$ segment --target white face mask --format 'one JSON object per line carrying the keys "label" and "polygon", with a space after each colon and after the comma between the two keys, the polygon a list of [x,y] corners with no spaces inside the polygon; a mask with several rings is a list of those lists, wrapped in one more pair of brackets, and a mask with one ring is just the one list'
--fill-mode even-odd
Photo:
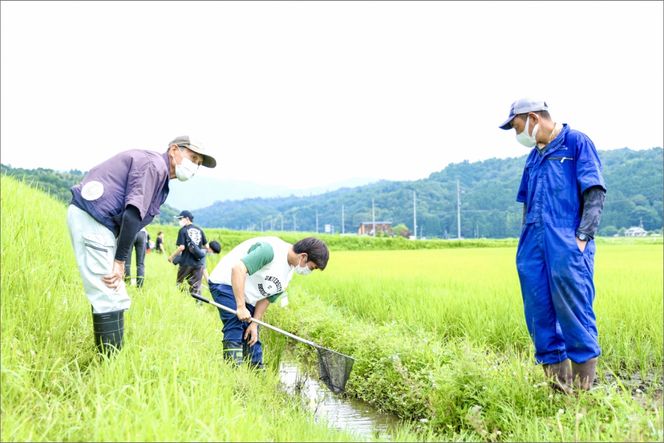
{"label": "white face mask", "polygon": [[194,176],[194,175],[198,169],[198,165],[194,163],[186,157],[183,156],[181,163],[175,165],[175,169],[176,177],[181,181],[186,181]]}
{"label": "white face mask", "polygon": [[308,266],[304,266],[302,267],[298,265],[294,269],[295,272],[300,275],[307,275],[311,273],[312,271]]}
{"label": "white face mask", "polygon": [[305,264],[305,266],[300,266],[298,261],[298,264],[294,269],[295,272],[300,275],[307,275],[311,273],[313,271],[306,265],[306,261]]}
{"label": "white face mask", "polygon": [[182,217],[179,221],[179,223],[180,227],[184,227],[186,225],[187,221],[183,218]]}
{"label": "white face mask", "polygon": [[529,148],[533,147],[537,144],[536,138],[539,127],[539,124],[535,124],[535,125],[532,131],[532,135],[528,135],[528,129],[529,117],[528,115],[526,122],[524,130],[516,136],[518,142],[525,146]]}

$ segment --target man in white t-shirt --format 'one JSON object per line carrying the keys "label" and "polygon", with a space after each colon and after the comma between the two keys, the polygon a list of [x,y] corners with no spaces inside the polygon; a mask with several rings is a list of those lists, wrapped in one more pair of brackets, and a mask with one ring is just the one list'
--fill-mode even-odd
{"label": "man in white t-shirt", "polygon": [[310,237],[303,239],[292,245],[276,237],[257,237],[243,242],[230,251],[217,265],[209,277],[209,288],[215,302],[237,311],[237,316],[219,309],[222,324],[224,357],[240,365],[244,358],[250,359],[251,365],[262,369],[262,346],[258,336],[258,325],[250,321],[251,317],[261,320],[270,303],[274,302],[285,292],[294,272],[305,276],[315,269],[324,270],[329,259],[329,250],[324,242],[316,238]]}

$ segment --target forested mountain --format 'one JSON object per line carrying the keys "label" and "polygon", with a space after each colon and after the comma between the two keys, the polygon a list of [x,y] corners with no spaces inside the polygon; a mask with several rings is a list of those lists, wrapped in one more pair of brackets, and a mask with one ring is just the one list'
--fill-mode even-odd
{"label": "forested mountain", "polygon": [[[414,181],[381,181],[360,187],[339,189],[335,191],[308,197],[262,198],[218,202],[211,206],[193,211],[197,224],[206,227],[218,227],[243,230],[284,230],[315,231],[318,222],[318,231],[323,232],[325,225],[330,225],[334,232],[356,233],[360,223],[372,221],[372,198],[374,203],[376,221],[391,221],[393,226],[403,223],[411,232],[413,228],[413,190],[417,194],[417,236],[436,237],[457,237],[457,180],[459,181],[461,208],[461,236],[467,238],[481,237],[496,238],[519,236],[522,210],[515,197],[525,161],[523,157],[451,164],[441,171],[432,173],[428,178]],[[662,229],[663,172],[663,148],[636,151],[625,148],[620,150],[600,151],[608,191],[599,234],[612,235],[621,229],[642,224],[646,230]],[[83,177],[83,172],[75,170],[60,172],[47,169],[22,169],[1,165],[1,173],[21,178],[65,202],[70,200],[69,188]],[[172,224],[178,210],[163,204],[161,218],[154,223]]]}
{"label": "forested mountain", "polygon": [[[466,238],[481,237],[518,237],[523,209],[514,201],[526,157],[499,159],[451,164],[441,171],[433,173],[426,179],[414,181],[383,181],[360,187],[342,189],[312,197],[261,198],[218,202],[209,207],[193,211],[197,222],[203,226],[245,230],[282,230],[288,230],[315,231],[318,219],[318,231],[323,232],[325,224],[332,225],[334,232],[356,232],[361,222],[372,221],[372,198],[374,202],[376,221],[390,221],[393,225],[402,224],[413,230],[413,190],[417,194],[417,235],[429,237],[457,237],[457,179],[460,185],[461,217],[461,235]],[[626,148],[600,152],[608,191],[600,231],[604,235],[612,235],[621,229],[642,224],[646,230],[662,229],[663,160],[662,147],[637,151]],[[344,224],[342,228],[342,207]]]}

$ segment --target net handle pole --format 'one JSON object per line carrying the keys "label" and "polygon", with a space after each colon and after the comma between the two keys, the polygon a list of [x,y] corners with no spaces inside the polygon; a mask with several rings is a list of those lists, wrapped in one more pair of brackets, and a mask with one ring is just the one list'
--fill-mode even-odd
{"label": "net handle pole", "polygon": [[[289,337],[293,339],[316,348],[322,348],[321,346],[311,341],[295,335],[286,331],[257,319],[251,318],[250,321],[258,324],[279,333]],[[192,294],[192,297],[203,302],[207,303],[232,314],[237,315],[237,311],[227,307],[208,299],[196,294]]]}

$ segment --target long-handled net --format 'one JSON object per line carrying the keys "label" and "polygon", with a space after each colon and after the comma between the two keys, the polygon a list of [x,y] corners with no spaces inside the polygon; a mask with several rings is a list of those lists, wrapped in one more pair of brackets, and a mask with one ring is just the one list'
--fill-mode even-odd
{"label": "long-handled net", "polygon": [[[313,342],[256,319],[252,319],[251,321],[301,342],[317,348],[318,358],[319,377],[333,393],[341,393],[345,391],[345,387],[353,367],[354,359],[351,357],[323,347]],[[196,299],[212,305],[218,308],[236,315],[238,313],[232,309],[205,298],[197,294],[192,294],[192,297]]]}
{"label": "long-handled net", "polygon": [[337,394],[345,391],[345,387],[353,367],[354,359],[351,357],[329,349],[321,347],[317,347],[318,357],[319,377],[332,392]]}

